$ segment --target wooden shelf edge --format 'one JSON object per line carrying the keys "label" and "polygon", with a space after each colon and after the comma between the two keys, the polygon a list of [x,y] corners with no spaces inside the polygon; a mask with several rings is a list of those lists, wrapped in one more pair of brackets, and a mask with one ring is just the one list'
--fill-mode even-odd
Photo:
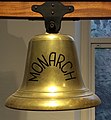
{"label": "wooden shelf edge", "polygon": [[[65,5],[73,5],[75,9],[73,13],[67,14],[63,17],[66,18],[72,19],[77,18],[84,18],[82,19],[91,18],[102,18],[107,17],[107,18],[111,17],[111,2],[61,2]],[[44,3],[45,2],[17,2],[19,1],[15,2],[1,2],[0,0],[0,17],[5,18],[3,17],[8,18],[8,17],[11,18],[33,18],[31,19],[36,18],[42,18],[42,16],[38,13],[36,13],[31,10],[31,6],[34,5],[40,5]]]}

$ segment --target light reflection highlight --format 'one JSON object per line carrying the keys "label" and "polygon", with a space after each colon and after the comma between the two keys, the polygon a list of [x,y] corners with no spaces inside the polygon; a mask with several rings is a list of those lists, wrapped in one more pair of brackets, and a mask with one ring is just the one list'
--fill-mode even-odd
{"label": "light reflection highlight", "polygon": [[50,107],[55,107],[60,105],[56,102],[58,101],[50,101],[46,103],[43,105]]}
{"label": "light reflection highlight", "polygon": [[48,88],[48,91],[54,93],[52,92],[56,92],[57,91],[57,87],[56,86],[52,86]]}
{"label": "light reflection highlight", "polygon": [[55,40],[53,39],[57,37],[57,36],[52,34],[50,34],[49,38],[50,36],[50,40]]}

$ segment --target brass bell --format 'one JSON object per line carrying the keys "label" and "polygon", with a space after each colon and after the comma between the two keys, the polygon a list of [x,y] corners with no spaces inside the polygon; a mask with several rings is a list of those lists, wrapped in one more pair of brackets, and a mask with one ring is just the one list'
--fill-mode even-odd
{"label": "brass bell", "polygon": [[7,107],[15,109],[32,110],[70,110],[86,108],[97,106],[99,103],[100,105],[100,99],[94,94],[87,89],[84,84],[82,79],[80,70],[78,62],[77,56],[74,39],[71,37],[67,35],[55,34],[49,34],[47,33],[42,35],[38,35],[33,38],[32,39],[29,44],[25,71],[24,80],[21,87],[12,95],[7,99],[6,104]]}

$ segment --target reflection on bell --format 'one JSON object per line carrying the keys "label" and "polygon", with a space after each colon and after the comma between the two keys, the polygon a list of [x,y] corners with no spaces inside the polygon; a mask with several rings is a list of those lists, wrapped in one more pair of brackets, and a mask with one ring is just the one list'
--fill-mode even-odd
{"label": "reflection on bell", "polygon": [[40,35],[36,36],[31,40],[29,44],[28,53],[24,78],[22,85],[19,90],[18,90],[12,95],[7,99],[6,104],[7,107],[16,109],[33,110],[70,110],[86,108],[93,107],[99,104],[100,104],[100,99],[86,88],[84,85],[83,80],[82,80],[79,66],[77,56],[75,45],[73,38],[67,35],[55,34],[43,34],[45,35]]}

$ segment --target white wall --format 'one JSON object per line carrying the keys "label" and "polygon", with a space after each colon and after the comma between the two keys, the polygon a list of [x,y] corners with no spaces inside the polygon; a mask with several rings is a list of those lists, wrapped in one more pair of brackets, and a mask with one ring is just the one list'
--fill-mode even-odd
{"label": "white wall", "polygon": [[[6,98],[11,94],[14,92],[15,92],[22,82],[24,73],[25,63],[26,56],[27,50],[28,42],[32,37],[33,36],[37,34],[45,33],[44,24],[44,22],[42,21],[38,21],[18,20],[2,20],[1,18],[0,23],[0,120],[75,120],[80,120],[80,112],[69,111],[61,112],[29,112],[13,110],[9,109],[4,106]],[[62,25],[61,33],[68,34],[74,36],[74,33],[77,34],[76,39],[78,41],[76,41],[78,52],[79,54],[79,44],[80,40],[78,31],[79,32],[80,31],[78,26],[79,24],[77,23],[74,27],[74,22],[70,21],[68,22],[63,22]],[[74,32],[74,28],[76,28],[78,32]]]}

